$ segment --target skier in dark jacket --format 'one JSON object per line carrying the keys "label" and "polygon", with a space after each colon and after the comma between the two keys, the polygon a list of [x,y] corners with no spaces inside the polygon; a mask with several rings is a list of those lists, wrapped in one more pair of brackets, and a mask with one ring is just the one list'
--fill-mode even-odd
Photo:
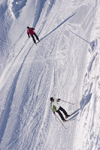
{"label": "skier in dark jacket", "polygon": [[38,41],[40,41],[37,35],[33,30],[36,30],[33,28],[27,27],[27,32],[29,39],[31,34],[31,38],[32,37],[35,44],[36,44],[36,41],[34,37],[35,36]]}
{"label": "skier in dark jacket", "polygon": [[51,102],[50,105],[53,112],[55,114],[56,111],[60,116],[63,121],[67,121],[66,120],[63,116],[61,112],[61,110],[64,114],[66,118],[70,116],[71,115],[68,115],[66,111],[60,106],[59,107],[58,101],[59,103],[61,99],[54,99],[52,96],[50,99]]}

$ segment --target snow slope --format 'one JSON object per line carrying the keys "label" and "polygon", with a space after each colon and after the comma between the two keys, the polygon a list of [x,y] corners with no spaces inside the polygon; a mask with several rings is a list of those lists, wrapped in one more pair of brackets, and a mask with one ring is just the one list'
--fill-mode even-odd
{"label": "snow slope", "polygon": [[[99,137],[99,106],[100,90],[99,67],[99,18],[100,12],[99,5],[99,1],[91,0],[61,0],[38,0],[31,1],[22,0],[6,0],[0,2],[0,22],[2,22],[0,32],[0,56],[1,60],[0,75],[0,138],[0,149],[3,150],[67,150],[100,150]],[[69,114],[79,108],[80,108],[80,112],[76,120],[64,124],[69,129],[65,129],[59,121],[56,116],[54,116],[50,108],[50,103],[49,98],[52,96],[62,98],[60,99],[76,104],[72,105],[61,101],[61,105],[65,108]],[[39,36],[41,42],[36,45],[33,43],[32,38],[28,39],[26,32],[26,27],[29,26],[35,27],[36,32]]]}
{"label": "snow slope", "polygon": [[88,61],[88,65],[87,70],[85,74],[83,85],[82,95],[82,99],[80,103],[82,108],[82,111],[80,115],[80,119],[77,125],[75,138],[75,142],[74,148],[75,150],[78,149],[95,150],[99,150],[100,148],[100,134],[99,136],[100,130],[100,121],[99,123],[100,115],[100,80],[99,76],[100,72],[100,51],[99,53],[100,46],[99,41],[100,37],[100,3],[97,5],[95,18],[94,20],[94,24],[92,28],[90,40],[93,42],[91,43],[92,49],[89,49],[90,54],[89,52],[88,56],[89,60]]}

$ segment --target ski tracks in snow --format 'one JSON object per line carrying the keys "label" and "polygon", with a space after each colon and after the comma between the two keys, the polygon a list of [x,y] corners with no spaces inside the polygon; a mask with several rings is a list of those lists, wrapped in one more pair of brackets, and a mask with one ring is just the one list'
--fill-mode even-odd
{"label": "ski tracks in snow", "polygon": [[[78,148],[78,149],[89,150],[99,150],[100,148],[100,134],[99,136],[100,130],[100,18],[100,8],[98,7],[96,14],[93,27],[92,28],[91,37],[91,41],[88,56],[88,60],[87,71],[84,78],[83,87],[83,91],[82,99],[80,104],[82,109],[82,111],[80,115],[80,121],[77,125],[78,127],[76,131],[77,132],[80,134],[76,133],[76,144],[80,143],[79,144],[75,150]],[[77,141],[78,139],[78,143]]]}
{"label": "ski tracks in snow", "polygon": [[[73,19],[74,15],[69,15],[75,7],[69,6],[73,4],[65,1],[57,1],[49,0],[49,1],[42,2],[42,7],[38,13],[36,12],[40,9],[36,7],[37,11],[36,10],[35,22],[34,20],[33,25],[37,24],[37,29],[39,23],[41,35],[45,35],[45,33],[49,33],[42,39],[45,39],[44,44],[41,40],[38,47],[34,51],[30,48],[33,48],[33,44],[27,42],[21,47],[17,47],[14,50],[16,53],[6,71],[5,76],[7,73],[6,81],[9,79],[11,80],[8,89],[6,86],[5,90],[9,90],[6,99],[6,107],[2,123],[2,133],[0,138],[2,142],[1,143],[2,148],[15,149],[33,149],[50,149],[65,150],[66,148],[71,149],[74,137],[75,127],[73,124],[68,133],[65,132],[62,127],[53,116],[49,116],[51,115],[48,98],[52,95],[64,97],[64,99],[77,100],[79,99],[79,92],[76,88],[80,90],[80,86],[81,82],[79,79],[81,74],[81,66],[83,66],[82,62],[78,67],[78,65],[83,56],[84,47],[81,52],[80,49],[82,46],[81,40],[77,39],[71,35],[68,31],[68,26],[66,26],[65,22],[72,18],[72,22],[70,24],[76,29],[82,25],[84,18],[84,15],[80,21],[77,17]],[[83,114],[81,116],[85,113],[86,108],[89,104],[93,98],[93,92],[97,86],[97,83],[99,88],[100,84],[97,72],[97,77],[92,73],[98,63],[99,52],[96,50],[94,42],[91,42],[92,51],[91,51],[90,57],[92,57],[87,71],[85,77],[84,82],[85,84],[83,94],[84,98],[81,104],[83,110]],[[99,101],[95,102],[91,106],[91,114],[84,117],[86,121],[86,117],[90,118],[92,113],[92,120],[91,118],[92,125],[89,126],[92,131],[94,114]],[[80,9],[78,5],[84,5],[80,0],[80,4],[74,2],[79,11],[78,14],[80,17]],[[94,100],[98,99],[97,98],[94,92]],[[86,124],[83,119],[83,125],[86,126]],[[16,72],[12,71],[15,67]],[[87,20],[85,26],[87,26],[88,22]],[[37,1],[36,5],[40,6]],[[13,78],[9,77],[13,74]],[[68,9],[65,8],[68,4]],[[89,106],[87,111],[89,113]],[[85,9],[85,6],[81,7]],[[80,22],[82,24],[76,24]],[[37,58],[40,58],[39,62]],[[30,59],[30,65],[28,63]],[[30,12],[28,9],[28,13]],[[46,4],[49,3],[49,5]]]}

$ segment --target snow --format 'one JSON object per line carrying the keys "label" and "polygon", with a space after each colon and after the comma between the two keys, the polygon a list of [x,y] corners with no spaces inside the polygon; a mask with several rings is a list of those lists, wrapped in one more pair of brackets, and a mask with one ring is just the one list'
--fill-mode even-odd
{"label": "snow", "polygon": [[[99,43],[100,39],[99,35],[100,29],[100,4],[99,0],[61,0],[38,0],[31,1],[22,0],[10,0],[6,1],[0,1],[0,79],[0,149],[3,150],[74,150],[100,150],[100,125],[99,121],[100,117],[100,81],[99,77],[100,71],[100,51],[99,53],[100,45]],[[79,113],[73,121],[67,122],[64,124],[67,129],[66,130],[57,117],[52,112],[50,108],[50,97],[52,96],[65,100],[60,102],[60,105],[70,114],[79,108],[80,108]],[[34,27],[36,32],[40,38],[40,42],[37,46],[33,43],[32,38],[28,39],[26,31],[28,26]],[[66,102],[75,103],[73,105]]]}

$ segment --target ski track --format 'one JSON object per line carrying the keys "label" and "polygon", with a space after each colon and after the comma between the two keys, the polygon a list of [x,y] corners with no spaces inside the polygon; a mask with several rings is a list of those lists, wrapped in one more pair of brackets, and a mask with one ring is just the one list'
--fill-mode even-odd
{"label": "ski track", "polygon": [[[99,118],[100,94],[100,82],[99,75],[100,67],[99,36],[100,16],[99,1],[79,0],[76,1],[72,0],[67,2],[64,0],[60,1],[46,0],[42,1],[38,0],[33,2],[24,0],[17,2],[13,1],[13,10],[9,1],[9,10],[12,15],[7,16],[7,11],[4,11],[2,17],[6,18],[5,26],[10,25],[7,28],[7,40],[12,44],[7,47],[6,41],[2,40],[1,51],[8,50],[4,53],[8,56],[6,63],[3,62],[5,66],[2,70],[0,81],[0,108],[1,106],[0,115],[0,149],[4,150],[63,150],[67,149],[74,150],[99,150],[100,148],[99,136],[100,128]],[[51,96],[58,97],[76,104],[73,106],[67,103],[61,102],[61,106],[65,108],[69,114],[81,107],[80,113],[76,116],[76,120],[66,123],[67,131],[62,125],[50,109],[49,99]],[[41,41],[35,46],[31,38],[27,40],[26,29],[27,25],[35,27]],[[6,2],[4,2],[5,6]]]}
{"label": "ski track", "polygon": [[[77,150],[79,149],[94,150],[99,150],[100,148],[100,143],[99,141],[100,137],[98,134],[100,131],[100,125],[99,120],[100,116],[99,113],[100,90],[99,86],[100,80],[99,82],[100,66],[100,57],[99,46],[100,48],[99,39],[100,34],[99,36],[100,28],[99,30],[100,23],[99,19],[100,13],[100,9],[98,5],[94,21],[94,24],[92,28],[91,37],[91,41],[89,51],[90,52],[88,56],[89,57],[89,61],[87,69],[87,72],[85,76],[83,86],[84,86],[83,90],[83,94],[81,102],[82,112],[80,115],[80,120],[78,124],[79,125],[76,131],[75,145]],[[77,135],[77,130],[80,133],[78,134]],[[79,145],[77,147],[77,141]],[[83,133],[82,136],[81,138],[81,133]],[[79,140],[80,139],[82,140]]]}

